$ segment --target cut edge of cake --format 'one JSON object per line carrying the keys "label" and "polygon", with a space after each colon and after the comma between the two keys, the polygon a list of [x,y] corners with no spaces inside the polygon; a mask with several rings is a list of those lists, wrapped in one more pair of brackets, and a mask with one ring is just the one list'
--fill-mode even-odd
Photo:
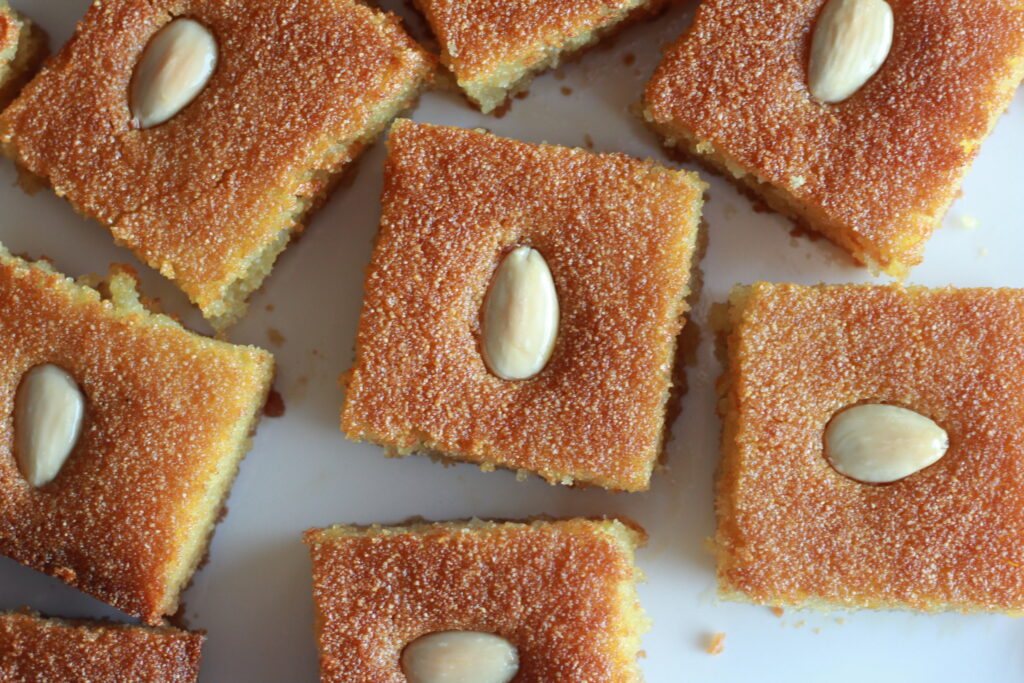
{"label": "cut edge of cake", "polygon": [[[925,226],[926,234],[922,237],[905,240],[893,248],[881,250],[878,245],[858,240],[853,231],[805,205],[786,188],[764,178],[753,169],[747,168],[715,145],[714,141],[705,139],[670,119],[660,118],[653,109],[646,89],[641,111],[642,119],[661,139],[666,148],[700,164],[709,171],[728,180],[742,193],[765,204],[768,208],[793,221],[798,227],[819,233],[848,252],[855,260],[868,268],[873,275],[884,273],[903,281],[909,276],[910,269],[922,262],[927,243],[957,198],[964,178],[973,162],[968,160],[951,180],[943,201],[934,213],[914,213],[901,217],[905,223]],[[1018,87],[1024,79],[1024,57],[1010,62],[1007,76],[993,85],[991,93],[992,103],[983,133],[978,139],[963,139],[960,143],[974,157],[1008,108]],[[800,179],[792,178],[793,189],[799,188]],[[657,76],[647,84],[648,90]]]}
{"label": "cut edge of cake", "polygon": [[417,99],[429,83],[435,67],[431,57],[418,48],[409,47],[418,51],[421,63],[415,77],[411,79],[389,100],[381,104],[365,127],[358,135],[337,141],[325,152],[317,163],[305,171],[298,187],[313,187],[318,189],[311,196],[295,195],[296,205],[292,211],[282,215],[274,239],[260,250],[250,256],[236,278],[225,285],[221,296],[206,303],[196,302],[215,330],[222,332],[237,322],[247,312],[249,296],[260,288],[265,278],[269,276],[277,259],[290,243],[300,235],[317,210],[322,206],[345,175],[347,168],[354,163],[365,149],[372,144],[393,119],[414,106]]}
{"label": "cut edge of cake", "polygon": [[[478,107],[483,114],[492,114],[517,94],[527,90],[535,76],[547,70],[556,68],[566,61],[634,23],[657,16],[663,9],[676,0],[629,0],[629,4],[613,12],[608,19],[601,24],[573,35],[562,36],[563,40],[559,45],[553,45],[545,39],[519,50],[521,55],[517,60],[494,64],[485,74],[473,77],[461,77],[453,72],[451,57],[445,45],[441,44],[441,62],[470,101]],[[416,9],[427,18],[428,24],[433,25],[428,3],[423,0],[410,0]]]}

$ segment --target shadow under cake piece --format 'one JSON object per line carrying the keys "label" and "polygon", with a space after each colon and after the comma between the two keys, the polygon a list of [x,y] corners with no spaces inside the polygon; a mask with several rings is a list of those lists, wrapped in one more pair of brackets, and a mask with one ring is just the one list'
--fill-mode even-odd
{"label": "shadow under cake piece", "polygon": [[699,5],[693,26],[669,50],[645,91],[645,117],[667,143],[730,178],[777,211],[828,237],[874,270],[902,277],[922,259],[926,242],[956,196],[963,176],[1024,75],[1024,5],[1002,0],[889,0],[895,22],[891,48],[879,71],[847,100],[826,105],[812,97],[808,88],[808,59],[812,35],[825,0],[710,0]]}
{"label": "shadow under cake piece", "polygon": [[566,57],[597,42],[605,35],[631,21],[655,15],[672,0],[544,0],[518,3],[502,0],[412,0],[425,16],[441,47],[441,60],[471,101],[478,105],[483,113],[490,113],[514,94],[525,89],[536,73],[557,66]]}
{"label": "shadow under cake piece", "polygon": [[[350,0],[308,0],[297,3],[253,3],[240,0],[127,0],[93,3],[71,40],[0,118],[0,142],[19,166],[47,182],[81,213],[107,226],[117,242],[132,249],[140,259],[174,281],[220,330],[244,314],[246,298],[269,273],[276,258],[326,196],[343,168],[404,108],[411,104],[434,67],[431,60],[401,29],[396,18]],[[211,32],[217,45],[216,67],[205,89],[173,118],[155,127],[140,129],[129,107],[129,95],[137,64],[155,33],[182,16],[198,21]]]}
{"label": "shadow under cake piece", "polygon": [[648,622],[639,604],[635,584],[642,575],[634,565],[634,549],[646,542],[646,534],[635,525],[614,520],[569,519],[521,523],[480,521],[412,524],[398,527],[356,527],[341,525],[305,533],[312,556],[316,627],[323,681],[405,682],[401,659],[405,646],[427,634],[457,631],[485,632],[507,640],[518,652],[518,674],[514,680],[524,683],[571,680],[580,683],[626,683],[640,680],[637,658]]}
{"label": "shadow under cake piece", "polygon": [[[1024,614],[1024,503],[1024,429],[1024,291],[1007,289],[939,289],[857,286],[805,286],[761,283],[734,289],[730,303],[727,344],[728,362],[721,384],[724,427],[717,496],[717,554],[719,591],[724,598],[767,605],[824,608],[901,608]],[[934,464],[887,484],[867,484],[839,473],[826,456],[825,429],[841,411],[860,404],[898,405],[933,421],[948,434],[948,450]],[[909,451],[908,441],[900,441],[899,454]]]}
{"label": "shadow under cake piece", "polygon": [[103,622],[44,618],[28,613],[0,613],[0,679],[20,683],[49,683],[59,681],[63,683],[194,683],[198,678],[204,634],[184,631],[167,626],[155,627],[134,626]]}
{"label": "shadow under cake piece", "polygon": [[[0,445],[0,552],[23,564],[50,575],[151,624],[176,611],[180,595],[205,553],[214,527],[265,400],[273,374],[271,354],[255,348],[227,344],[190,333],[167,316],[150,313],[139,301],[133,274],[115,268],[107,284],[110,298],[60,275],[43,263],[29,264],[0,248]],[[68,375],[85,402],[80,432],[70,453],[51,481],[32,483],[24,468],[26,421],[18,423],[19,393],[30,390],[27,378],[41,366],[56,366]]]}
{"label": "shadow under cake piece", "polygon": [[[682,326],[704,186],[695,175],[616,155],[597,155],[577,149],[523,143],[478,132],[398,120],[390,133],[380,232],[367,275],[353,368],[342,378],[346,386],[341,428],[350,438],[371,440],[400,455],[420,451],[480,464],[484,469],[503,467],[534,472],[554,483],[591,483],[611,489],[645,490],[662,445],[677,335]],[[504,380],[489,370],[481,352],[481,309],[499,264],[520,246],[536,249],[549,267],[560,310],[553,352],[543,369],[530,379]]]}
{"label": "shadow under cake piece", "polygon": [[27,17],[12,9],[6,0],[0,0],[0,111],[7,106],[25,83],[29,80],[46,55],[48,42],[45,32]]}

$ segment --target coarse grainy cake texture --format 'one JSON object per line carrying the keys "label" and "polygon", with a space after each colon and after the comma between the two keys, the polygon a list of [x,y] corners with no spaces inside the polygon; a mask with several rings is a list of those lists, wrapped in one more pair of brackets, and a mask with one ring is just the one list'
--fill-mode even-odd
{"label": "coarse grainy cake texture", "polygon": [[6,0],[0,0],[0,110],[7,106],[41,63],[47,52],[48,41],[45,32],[25,16],[12,9]]}
{"label": "coarse grainy cake texture", "polygon": [[[380,233],[367,275],[353,368],[342,378],[346,386],[341,428],[351,439],[372,441],[399,455],[420,451],[494,467],[531,471],[555,483],[586,483],[621,490],[645,490],[663,441],[677,336],[682,326],[704,186],[694,175],[617,155],[597,155],[577,149],[523,143],[469,130],[397,121],[390,134]],[[511,248],[531,246],[547,261],[557,294],[560,316],[554,350],[544,369],[530,379],[509,381],[490,373],[480,353],[481,309],[497,267]]]}
{"label": "coarse grainy cake texture", "polygon": [[[246,297],[258,287],[289,240],[302,229],[311,211],[324,200],[340,173],[398,112],[412,103],[433,70],[433,61],[404,33],[396,18],[351,0],[308,0],[298,3],[252,3],[241,0],[126,0],[93,3],[71,40],[0,118],[0,143],[23,170],[42,179],[83,214],[107,226],[117,242],[132,249],[140,259],[177,283],[216,328],[225,328],[244,313]],[[205,89],[172,119],[156,127],[140,130],[129,108],[129,93],[136,65],[153,35],[172,20],[185,15],[210,29],[219,47],[216,68]]]}
{"label": "coarse grainy cake texture", "polygon": [[205,636],[201,633],[184,631],[166,626],[156,627],[133,626],[93,621],[72,621],[44,618],[28,613],[0,613],[0,680],[16,683],[145,683],[192,683],[198,679],[202,647]]}
{"label": "coarse grainy cake texture", "polygon": [[[256,348],[228,344],[192,334],[167,316],[151,313],[140,303],[133,274],[125,267],[115,268],[101,293],[58,274],[46,264],[25,262],[0,248],[0,436],[0,553],[56,578],[151,624],[176,611],[180,594],[200,562],[268,392],[273,373],[273,356]],[[27,371],[42,364],[54,364],[69,374],[85,397],[85,413],[77,443],[53,481],[36,488],[23,476],[15,452],[14,401]]]}
{"label": "coarse grainy cake texture", "polygon": [[447,631],[481,631],[505,638],[518,650],[519,672],[514,680],[529,683],[570,680],[579,683],[621,683],[641,680],[637,661],[641,636],[649,627],[638,600],[635,585],[642,573],[634,566],[634,549],[646,542],[645,532],[633,523],[614,520],[565,519],[552,521],[419,523],[398,527],[356,527],[341,525],[306,532],[306,541],[312,553],[316,632],[319,644],[322,681],[373,681],[377,683],[403,683],[406,679],[399,662],[407,644],[426,634]]}
{"label": "coarse grainy cake texture", "polygon": [[[727,327],[728,366],[721,383],[724,428],[717,496],[717,548],[719,589],[724,598],[783,607],[895,608],[1024,614],[1024,476],[1024,290],[930,288],[890,286],[804,286],[760,283],[732,291]],[[823,454],[823,431],[833,416],[843,408],[863,403],[888,404],[910,409],[932,420],[948,433],[948,452],[934,464],[890,484],[865,484],[838,473]]]}
{"label": "coarse grainy cake texture", "polygon": [[773,209],[828,237],[874,270],[901,277],[922,260],[926,242],[957,194],[964,174],[1024,76],[1024,3],[1020,0],[888,0],[896,22],[891,50],[879,71],[847,100],[827,105],[812,98],[807,87],[811,36],[825,0],[710,0],[701,4],[691,28],[668,50],[645,92],[645,117],[669,145],[727,176]]}
{"label": "coarse grainy cake texture", "polygon": [[505,0],[412,0],[427,19],[440,45],[442,64],[453,74],[458,84],[483,113],[491,113],[514,94],[526,88],[536,73],[557,66],[566,57],[598,42],[601,38],[633,21],[655,15],[672,0],[532,0],[528,2],[509,2]]}

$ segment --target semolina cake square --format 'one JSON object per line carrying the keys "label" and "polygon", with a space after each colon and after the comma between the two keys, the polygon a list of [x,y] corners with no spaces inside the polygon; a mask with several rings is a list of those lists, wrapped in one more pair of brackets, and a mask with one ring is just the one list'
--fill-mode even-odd
{"label": "semolina cake square", "polygon": [[[611,489],[645,490],[662,446],[677,336],[682,327],[704,187],[695,175],[618,155],[518,142],[475,131],[397,121],[390,132],[380,231],[366,278],[353,367],[342,378],[346,388],[341,427],[350,439],[372,441],[399,455],[419,451],[480,464],[485,469],[501,467],[534,472],[554,483],[588,483]],[[553,352],[544,369],[530,379],[506,380],[489,371],[481,352],[481,309],[497,268],[513,247],[535,248],[549,267],[561,312]]]}
{"label": "semolina cake square", "polygon": [[[188,332],[168,316],[150,313],[140,302],[132,272],[115,268],[100,292],[56,273],[45,263],[29,263],[0,250],[0,446],[0,553],[64,582],[152,625],[176,611],[180,595],[206,551],[210,536],[266,398],[273,372],[273,357],[263,350],[220,342]],[[18,413],[19,397],[31,372],[42,366],[57,366],[69,376],[85,400],[80,431],[66,460],[51,481],[35,485],[22,467],[25,434],[18,434]]]}
{"label": "semolina cake square", "polygon": [[[433,70],[433,62],[402,29],[397,18],[351,0],[308,0],[297,3],[253,3],[242,0],[127,0],[93,3],[74,36],[0,118],[0,143],[21,168],[50,185],[82,214],[108,227],[117,243],[131,248],[140,259],[175,282],[219,330],[227,327],[244,314],[246,299],[269,273],[275,260],[328,194],[341,172],[399,111],[410,106]],[[208,83],[193,101],[164,124],[141,130],[129,106],[129,94],[137,64],[154,34],[182,15],[198,22],[213,34],[217,47],[216,66]]]}
{"label": "semolina cake square", "polygon": [[693,25],[667,52],[645,92],[645,117],[667,144],[728,177],[771,208],[830,239],[873,270],[904,278],[910,268],[922,261],[925,244],[958,193],[963,176],[1024,76],[1024,5],[1018,0],[888,0],[895,21],[891,48],[881,68],[852,97],[829,105],[812,98],[808,88],[808,59],[812,35],[826,0],[709,0],[699,5]]}
{"label": "semolina cake square", "polygon": [[400,660],[405,646],[426,634],[454,631],[485,632],[506,639],[518,652],[518,681],[574,681],[580,683],[623,683],[641,680],[637,662],[641,636],[649,628],[636,594],[636,583],[643,575],[634,565],[634,550],[646,542],[646,534],[634,523],[628,521],[575,519],[516,522],[471,521],[442,523],[415,523],[399,527],[339,525],[305,532],[313,563],[313,589],[322,681],[405,682]]}
{"label": "semolina cake square", "polygon": [[123,625],[110,622],[78,621],[45,618],[29,613],[0,613],[0,680],[22,683],[78,682],[87,683],[194,683],[198,678],[204,634],[184,631],[167,626],[153,627]]}
{"label": "semolina cake square", "polygon": [[452,74],[469,99],[485,113],[493,112],[512,95],[525,89],[537,72],[556,67],[568,56],[598,42],[601,38],[633,21],[655,15],[672,0],[537,0],[530,2],[509,2],[505,0],[412,0],[425,16],[441,47],[441,62]]}
{"label": "semolina cake square", "polygon": [[[805,286],[761,283],[733,290],[727,322],[728,365],[721,386],[724,429],[717,492],[717,552],[719,592],[725,598],[765,605],[824,608],[906,608],[929,611],[1024,613],[1024,456],[1024,290],[859,286]],[[837,410],[865,402],[905,407],[933,421],[948,433],[948,450],[936,463],[889,484],[866,484],[838,473],[824,455],[823,431]]]}
{"label": "semolina cake square", "polygon": [[45,32],[27,17],[12,9],[6,0],[0,0],[0,111],[7,106],[41,63],[47,52],[48,41]]}

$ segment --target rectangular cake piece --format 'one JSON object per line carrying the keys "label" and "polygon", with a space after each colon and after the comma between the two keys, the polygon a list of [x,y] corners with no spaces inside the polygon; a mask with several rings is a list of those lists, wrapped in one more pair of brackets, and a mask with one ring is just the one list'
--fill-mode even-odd
{"label": "rectangular cake piece", "polygon": [[[724,427],[717,502],[718,585],[724,598],[769,605],[824,608],[900,608],[1024,614],[1024,459],[1020,440],[1024,429],[1024,290],[903,288],[898,286],[804,286],[760,283],[733,290],[727,325],[728,367],[722,381]],[[909,427],[922,422],[943,430],[948,449],[936,448],[937,459],[910,461],[924,444]],[[871,478],[872,469],[910,463],[915,465],[895,475]],[[845,441],[826,433],[857,408],[858,422],[845,421]],[[883,408],[893,423],[865,419],[865,404]],[[849,459],[863,446],[862,461]]]}
{"label": "rectangular cake piece", "polygon": [[0,613],[0,680],[21,683],[149,683],[194,683],[198,678],[204,634],[184,631],[167,626],[153,627],[123,625],[105,622],[53,619],[44,618],[28,613]]}
{"label": "rectangular cake piece", "polygon": [[457,631],[488,634],[503,639],[517,651],[518,681],[563,681],[623,683],[641,680],[637,661],[641,636],[649,627],[638,601],[635,585],[642,573],[634,566],[634,549],[646,542],[646,534],[634,523],[615,520],[564,519],[555,521],[415,523],[397,527],[356,527],[341,525],[305,533],[312,556],[316,628],[323,681],[367,681],[403,683],[408,665],[407,646],[425,635]]}
{"label": "rectangular cake piece", "polygon": [[[176,611],[180,594],[205,553],[213,528],[265,401],[273,373],[272,355],[256,348],[228,344],[192,334],[167,316],[150,313],[139,301],[132,272],[115,268],[103,288],[109,296],[63,277],[44,263],[32,264],[0,251],[0,470],[0,552],[153,624]],[[55,446],[58,432],[67,436],[63,461]],[[37,431],[36,414],[55,418],[43,431]],[[79,395],[79,412],[57,410],[71,403]]]}
{"label": "rectangular cake piece", "polygon": [[[858,262],[901,278],[922,260],[926,242],[958,193],[961,180],[1024,76],[1024,5],[1003,0],[888,0],[894,26],[891,47],[879,70],[847,99],[827,104],[810,95],[808,62],[811,42],[826,0],[708,0],[699,6],[693,25],[667,52],[645,92],[645,117],[670,145],[726,176],[773,209],[822,234],[851,253]],[[887,6],[878,0],[864,0],[855,5]]]}
{"label": "rectangular cake piece", "polygon": [[[390,134],[380,233],[367,275],[353,368],[346,374],[342,427],[349,438],[370,440],[400,455],[420,451],[480,464],[485,469],[503,467],[534,472],[554,483],[580,482],[621,490],[645,490],[662,446],[677,336],[683,323],[704,186],[693,174],[617,155],[519,142],[469,130],[399,121]],[[554,286],[553,349],[540,369],[527,378],[505,379],[485,363],[482,310],[498,269],[523,250],[531,252]],[[542,306],[524,314],[526,320],[540,321],[548,309]],[[531,298],[532,306],[549,300]]]}
{"label": "rectangular cake piece", "polygon": [[13,99],[39,66],[46,55],[48,42],[45,32],[27,17],[12,9],[6,0],[0,0],[0,110],[4,109]]}
{"label": "rectangular cake piece", "polygon": [[441,62],[454,76],[458,84],[483,113],[491,113],[512,95],[525,89],[536,73],[557,66],[566,57],[596,43],[603,37],[632,21],[656,15],[671,0],[538,0],[526,3],[503,0],[412,0],[427,19],[441,47]]}
{"label": "rectangular cake piece", "polygon": [[[433,61],[405,34],[396,18],[353,0],[307,0],[295,3],[253,3],[242,0],[127,0],[93,3],[71,40],[0,118],[0,144],[23,169],[47,182],[82,214],[106,225],[118,243],[131,248],[140,259],[174,281],[220,330],[244,314],[246,298],[269,273],[276,258],[326,196],[341,172],[399,111],[410,105],[433,70]],[[142,129],[130,95],[137,88],[136,69],[154,36],[173,21],[192,20],[192,30],[179,40],[182,51],[208,45],[200,39],[205,29],[214,41],[212,76],[194,99],[165,123]]]}

